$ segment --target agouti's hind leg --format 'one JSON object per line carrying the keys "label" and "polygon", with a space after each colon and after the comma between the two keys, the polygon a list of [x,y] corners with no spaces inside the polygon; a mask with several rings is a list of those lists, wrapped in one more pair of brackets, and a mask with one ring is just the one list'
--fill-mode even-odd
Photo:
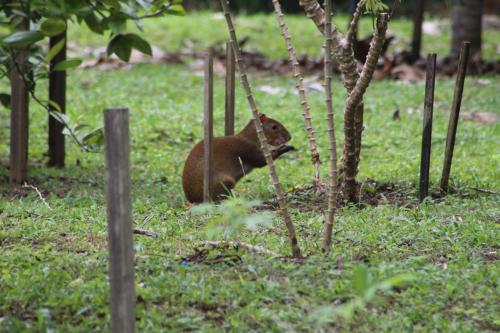
{"label": "agouti's hind leg", "polygon": [[236,181],[231,177],[227,175],[225,175],[221,177],[215,185],[214,183],[213,192],[213,200],[215,201],[219,201],[224,199],[232,195],[231,191],[234,187],[236,183]]}

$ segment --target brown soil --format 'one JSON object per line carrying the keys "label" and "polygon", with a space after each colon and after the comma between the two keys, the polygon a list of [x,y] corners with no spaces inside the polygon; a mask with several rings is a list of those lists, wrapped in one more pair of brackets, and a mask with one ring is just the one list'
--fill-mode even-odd
{"label": "brown soil", "polygon": [[[358,206],[362,207],[369,206],[375,206],[383,204],[387,204],[399,206],[415,206],[418,202],[413,189],[404,184],[379,182],[369,179],[360,184],[360,198]],[[297,209],[302,212],[313,211],[323,211],[327,209],[327,183],[321,183],[317,194],[312,186],[298,186],[286,193],[286,199],[291,208]],[[275,197],[262,205],[257,207],[257,210],[273,210],[278,208],[278,204]],[[349,204],[339,199],[337,202],[338,206],[345,206]]]}

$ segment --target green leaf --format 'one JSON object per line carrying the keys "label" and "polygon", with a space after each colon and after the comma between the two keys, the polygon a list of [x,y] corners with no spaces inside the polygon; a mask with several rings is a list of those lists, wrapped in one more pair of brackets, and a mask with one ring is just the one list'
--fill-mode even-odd
{"label": "green leaf", "polygon": [[59,105],[55,102],[51,100],[48,100],[47,102],[54,110],[53,109],[54,113],[56,111],[62,115],[65,115],[61,113],[61,109]]}
{"label": "green leaf", "polygon": [[116,19],[111,19],[108,24],[114,34],[119,34],[126,30],[126,26],[127,22],[125,19],[121,19],[115,18]]}
{"label": "green leaf", "polygon": [[128,35],[116,35],[109,43],[107,48],[107,52],[108,56],[114,53],[122,60],[126,62],[129,61],[132,49],[132,43],[133,43],[131,39],[126,37]]}
{"label": "green leaf", "polygon": [[369,286],[370,282],[369,274],[367,268],[363,265],[359,265],[354,268],[352,279],[353,284],[356,295],[361,296],[365,293]]}
{"label": "green leaf", "polygon": [[101,22],[94,13],[91,13],[84,17],[84,20],[87,26],[88,26],[90,30],[98,34],[102,34],[104,31]]}
{"label": "green leaf", "polygon": [[169,8],[166,11],[166,13],[173,15],[177,15],[182,16],[186,15],[186,12],[183,6],[179,4],[175,5],[173,5]]}
{"label": "green leaf", "polygon": [[398,287],[406,285],[416,280],[416,278],[414,275],[407,273],[403,273],[398,275],[397,275],[387,279],[383,281],[379,284],[378,289],[383,291],[391,289],[395,287]]}
{"label": "green leaf", "polygon": [[51,37],[62,33],[66,30],[66,23],[64,19],[56,18],[49,18],[42,22],[41,26],[40,27],[40,31],[47,36]]}
{"label": "green leaf", "polygon": [[109,43],[107,48],[107,52],[108,56],[114,53],[122,60],[128,62],[131,54],[132,48],[151,56],[152,54],[152,49],[149,43],[145,40],[139,36],[135,34],[130,33],[125,35],[120,34],[115,36]]}
{"label": "green leaf", "polygon": [[89,147],[94,149],[102,147],[104,143],[104,134],[103,127],[99,127],[81,137],[81,142],[85,145]]}
{"label": "green leaf", "polygon": [[82,62],[82,60],[80,59],[74,58],[76,59],[70,59],[59,62],[54,68],[53,71],[63,71],[69,69],[78,67]]}
{"label": "green leaf", "polygon": [[[67,115],[62,113],[61,112],[52,110],[48,113],[53,117],[59,122],[65,126],[67,126],[69,123],[69,119]],[[49,101],[50,104],[50,102],[54,103],[51,101]],[[56,107],[59,108],[59,106]]]}
{"label": "green leaf", "polygon": [[4,38],[3,41],[7,46],[20,48],[25,47],[38,41],[44,38],[44,36],[41,32],[37,31],[18,31]]}
{"label": "green leaf", "polygon": [[10,108],[11,96],[10,94],[4,93],[0,93],[0,104],[1,104],[6,108]]}
{"label": "green leaf", "polygon": [[52,47],[47,53],[45,59],[49,62],[59,53],[65,44],[65,40],[64,38],[61,40]]}
{"label": "green leaf", "polygon": [[129,34],[125,35],[125,37],[130,40],[132,48],[133,48],[141,52],[150,56],[152,56],[152,49],[149,43],[145,40],[139,36],[135,34]]}

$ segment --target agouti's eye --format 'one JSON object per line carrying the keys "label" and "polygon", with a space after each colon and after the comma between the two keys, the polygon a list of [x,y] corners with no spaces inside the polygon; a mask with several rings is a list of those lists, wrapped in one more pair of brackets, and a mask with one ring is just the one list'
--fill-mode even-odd
{"label": "agouti's eye", "polygon": [[273,125],[272,128],[274,130],[275,130],[279,127],[277,125]]}

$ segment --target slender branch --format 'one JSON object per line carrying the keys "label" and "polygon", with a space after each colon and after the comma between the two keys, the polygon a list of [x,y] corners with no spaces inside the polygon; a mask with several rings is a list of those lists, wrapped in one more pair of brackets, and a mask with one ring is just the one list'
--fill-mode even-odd
{"label": "slender branch", "polygon": [[22,187],[25,188],[30,188],[36,191],[37,194],[40,199],[49,210],[52,210],[51,206],[50,206],[41,193],[38,188],[32,185],[25,183],[24,183]]}
{"label": "slender branch", "polygon": [[311,153],[311,158],[314,168],[313,184],[316,188],[320,181],[320,175],[319,171],[320,157],[316,142],[314,129],[313,128],[310,111],[303,82],[303,79],[295,50],[293,47],[291,37],[282,12],[279,0],[273,0],[274,10],[277,17],[281,33],[285,41],[289,55],[296,87],[298,91],[299,96],[303,113],[303,117],[305,122],[307,137]]}
{"label": "slender branch", "polygon": [[329,139],[329,149],[330,153],[329,157],[330,165],[329,179],[328,196],[328,208],[325,221],[324,238],[322,247],[325,252],[329,250],[332,242],[332,231],[334,223],[334,216],[336,208],[336,201],[338,189],[337,181],[338,177],[337,163],[336,144],[334,121],[334,115],[332,101],[332,89],[331,85],[332,77],[332,43],[331,20],[331,0],[325,0],[325,14],[326,18],[325,27],[325,65],[324,69],[325,73],[325,98],[327,114],[327,119]]}
{"label": "slender branch", "polygon": [[376,26],[366,61],[361,72],[360,77],[351,93],[349,95],[345,109],[347,111],[356,107],[360,102],[364,93],[366,90],[372,78],[377,62],[382,50],[385,38],[385,34],[387,29],[388,17],[388,13],[382,13],[377,16]]}
{"label": "slender branch", "polygon": [[[84,1],[95,11],[104,19],[106,19],[107,18],[105,14],[104,13],[100,11],[98,7],[91,2],[93,1],[88,0]],[[98,2],[100,2],[99,0]]]}
{"label": "slender branch", "polygon": [[294,257],[301,257],[301,252],[298,243],[294,226],[288,211],[284,196],[284,191],[281,185],[270,151],[259,117],[259,112],[255,103],[247,76],[245,67],[243,63],[241,52],[236,36],[227,0],[220,0],[226,20],[232,46],[236,57],[236,61],[238,65],[241,81],[245,91],[253,116],[257,134],[266,162],[269,167],[269,171],[276,191],[281,213],[284,219],[285,224],[288,230],[289,237],[291,242],[292,253]]}
{"label": "slender branch", "polygon": [[[45,109],[50,113],[51,110],[49,106],[37,97],[35,93],[35,85],[33,81],[26,77],[26,72],[22,71],[17,62],[13,62],[16,69],[23,81],[26,86],[31,97],[35,102]],[[67,123],[62,119],[56,119],[63,124],[63,125],[68,131],[70,135],[73,140],[80,148],[86,152],[90,152],[86,146],[79,140],[74,132],[71,128],[68,123]],[[11,59],[15,59],[15,52],[11,49],[10,53]],[[31,70],[34,71],[36,68]]]}
{"label": "slender branch", "polygon": [[153,18],[161,16],[169,9],[170,9],[173,4],[171,3],[167,4],[169,5],[163,5],[160,9],[153,13],[144,15],[143,16],[139,16],[134,19],[139,20],[147,18]]}
{"label": "slender branch", "polygon": [[358,3],[354,13],[348,30],[346,35],[346,39],[348,43],[351,47],[354,47],[355,38],[357,34],[359,19],[361,18],[366,0],[362,0],[358,2]]}
{"label": "slender branch", "polygon": [[[342,77],[343,84],[350,93],[359,77],[357,66],[352,49],[348,44],[342,33],[338,31],[336,26],[332,22],[332,43],[334,55],[337,61]],[[320,32],[324,35],[325,14],[317,0],[300,0],[299,3],[304,9],[307,16],[312,19]]]}

